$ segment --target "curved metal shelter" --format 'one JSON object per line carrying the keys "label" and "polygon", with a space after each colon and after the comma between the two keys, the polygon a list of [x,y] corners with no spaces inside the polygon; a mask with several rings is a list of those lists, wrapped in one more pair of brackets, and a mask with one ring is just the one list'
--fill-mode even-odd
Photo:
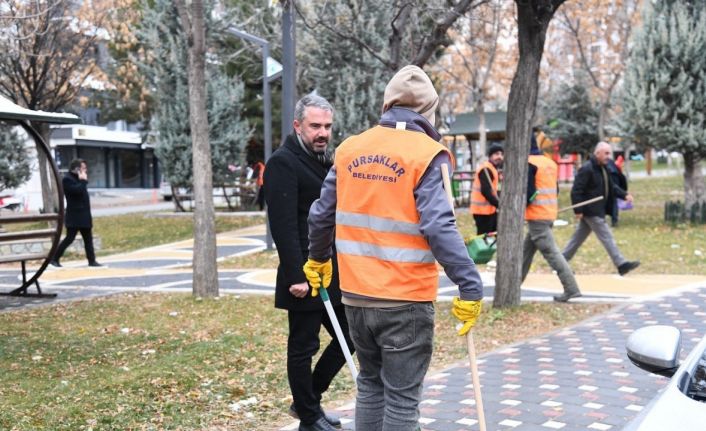
{"label": "curved metal shelter", "polygon": [[[80,118],[72,114],[35,111],[21,107],[0,95],[0,121],[17,124],[34,140],[37,152],[43,153],[47,161],[47,166],[39,166],[39,169],[47,169],[54,187],[49,190],[42,190],[42,193],[49,193],[56,198],[57,207],[42,212],[34,211],[7,214],[0,212],[0,225],[9,229],[0,233],[0,247],[3,251],[0,255],[0,264],[20,263],[22,278],[19,287],[0,295],[30,295],[34,296],[43,295],[37,281],[48,265],[58,246],[63,225],[64,211],[64,195],[60,175],[48,144],[30,122],[40,122],[65,124],[80,123]],[[48,249],[42,244],[41,251],[35,250],[27,251],[26,244],[39,239],[49,243]],[[33,274],[27,274],[26,262],[40,262],[39,266]],[[33,284],[37,286],[37,294],[29,294],[26,289]]]}

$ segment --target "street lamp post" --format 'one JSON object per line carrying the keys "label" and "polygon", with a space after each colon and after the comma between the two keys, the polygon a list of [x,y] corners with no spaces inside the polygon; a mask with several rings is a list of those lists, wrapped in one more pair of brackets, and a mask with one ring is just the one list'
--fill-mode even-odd
{"label": "street lamp post", "polygon": [[[245,32],[231,27],[227,31],[233,35],[259,45],[262,49],[263,89],[264,133],[264,163],[268,161],[272,153],[271,110],[271,103],[270,80],[279,77],[279,74],[275,74],[271,78],[268,74],[269,42],[263,39]],[[266,220],[266,244],[267,250],[272,250],[273,243],[269,225],[269,220]]]}
{"label": "street lamp post", "polygon": [[287,136],[293,132],[294,109],[296,100],[296,21],[293,0],[282,0],[283,13],[282,14],[282,61],[283,65],[282,98],[282,118],[281,137],[283,143]]}

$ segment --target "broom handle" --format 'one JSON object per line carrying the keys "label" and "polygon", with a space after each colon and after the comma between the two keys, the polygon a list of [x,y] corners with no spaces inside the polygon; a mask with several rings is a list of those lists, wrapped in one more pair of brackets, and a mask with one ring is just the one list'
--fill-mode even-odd
{"label": "broom handle", "polygon": [[[473,333],[472,328],[466,335],[466,339],[469,356],[474,394],[478,416],[480,431],[486,431],[486,424],[484,415],[484,411],[481,393],[476,354],[474,344]],[[443,183],[446,193],[448,199],[453,212],[454,210],[454,202],[452,194],[448,165],[444,163],[440,166]]]}
{"label": "broom handle", "polygon": [[599,201],[603,199],[603,196],[599,196],[594,198],[563,208],[558,210],[558,212],[561,212],[580,207]]}

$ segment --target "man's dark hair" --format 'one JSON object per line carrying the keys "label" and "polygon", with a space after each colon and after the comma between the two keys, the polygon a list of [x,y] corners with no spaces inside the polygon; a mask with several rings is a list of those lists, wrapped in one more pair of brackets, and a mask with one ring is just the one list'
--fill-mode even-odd
{"label": "man's dark hair", "polygon": [[81,165],[86,163],[84,159],[77,158],[72,160],[69,167],[69,171],[73,172],[74,171],[77,169],[80,169]]}

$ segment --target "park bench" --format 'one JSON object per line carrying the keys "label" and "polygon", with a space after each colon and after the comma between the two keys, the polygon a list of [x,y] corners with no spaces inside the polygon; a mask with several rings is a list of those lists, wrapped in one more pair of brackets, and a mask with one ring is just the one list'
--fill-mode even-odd
{"label": "park bench", "polygon": [[[20,263],[22,278],[20,286],[0,295],[53,297],[57,294],[44,294],[39,285],[39,279],[53,257],[58,246],[63,225],[64,203],[64,195],[58,169],[48,145],[33,125],[39,122],[48,123],[77,123],[81,120],[74,114],[59,114],[41,111],[35,111],[21,107],[0,95],[0,120],[20,126],[34,142],[37,153],[43,155],[47,165],[41,165],[37,168],[48,174],[48,178],[42,178],[42,191],[43,197],[51,198],[54,207],[41,213],[36,211],[19,214],[12,212],[8,215],[0,214],[0,226],[9,228],[0,233],[0,265],[6,266],[13,263]],[[50,244],[48,251],[43,246],[40,252],[15,251],[8,244],[45,238]],[[27,262],[39,262],[39,267],[30,275],[27,270]],[[35,284],[38,293],[29,293],[28,288]],[[17,150],[25,150],[23,142],[22,148]]]}
{"label": "park bench", "polygon": [[[239,207],[248,206],[255,206],[257,202],[257,191],[253,181],[247,181],[243,183],[238,182],[230,184],[216,185],[213,186],[213,198],[223,198],[230,211]],[[183,204],[188,202],[190,210],[193,199],[193,192],[189,190],[185,192],[180,191],[178,188],[174,188],[173,196],[175,200],[175,204],[183,211],[185,210]]]}
{"label": "park bench", "polygon": [[[0,226],[6,227],[15,224],[32,224],[28,227],[20,230],[11,230],[0,233],[0,248],[4,244],[33,239],[45,239],[53,244],[48,251],[29,253],[25,252],[19,253],[0,254],[0,264],[15,263],[19,262],[21,266],[22,282],[20,286],[9,292],[4,292],[0,294],[14,296],[20,295],[33,296],[57,296],[42,293],[38,280],[40,274],[45,268],[56,250],[61,232],[61,222],[63,218],[57,213],[47,214],[29,214],[6,216],[0,215]],[[28,261],[42,261],[40,268],[34,275],[28,278],[27,265]],[[29,294],[27,290],[33,283],[36,287],[38,294]],[[46,222],[49,228],[38,228],[34,225],[39,222]]]}

